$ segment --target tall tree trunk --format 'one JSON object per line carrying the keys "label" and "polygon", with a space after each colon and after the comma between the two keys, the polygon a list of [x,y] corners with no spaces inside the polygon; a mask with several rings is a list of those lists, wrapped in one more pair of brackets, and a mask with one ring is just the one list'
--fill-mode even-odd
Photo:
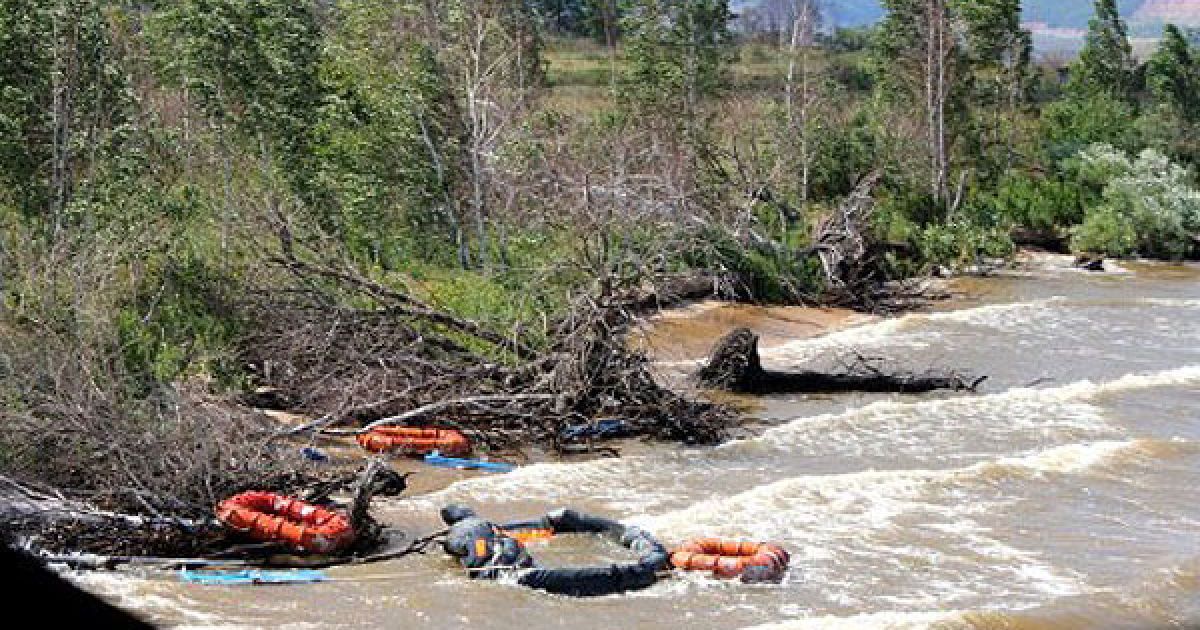
{"label": "tall tree trunk", "polygon": [[947,8],[944,0],[926,0],[926,65],[925,69],[927,106],[926,118],[928,127],[927,135],[929,144],[931,193],[935,202],[942,202],[947,196],[947,184],[949,165],[946,143],[946,126],[945,111],[948,98],[948,79],[947,72],[948,56],[953,52],[948,46],[948,38],[954,36],[949,31]]}
{"label": "tall tree trunk", "polygon": [[615,104],[618,94],[617,45],[618,33],[617,22],[618,18],[616,0],[600,0],[600,7],[606,46],[608,54],[611,96]]}
{"label": "tall tree trunk", "polygon": [[930,178],[931,194],[936,202],[940,198],[940,189],[938,185],[938,164],[936,135],[936,95],[935,91],[936,39],[935,13],[938,0],[926,0],[926,65],[925,69],[926,89],[926,115],[927,135],[930,165]]}

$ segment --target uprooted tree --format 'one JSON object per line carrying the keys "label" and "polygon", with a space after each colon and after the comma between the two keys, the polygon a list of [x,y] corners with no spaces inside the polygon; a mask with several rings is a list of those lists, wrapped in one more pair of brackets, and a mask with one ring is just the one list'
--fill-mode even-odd
{"label": "uprooted tree", "polygon": [[[632,434],[691,443],[715,443],[723,437],[732,415],[717,405],[688,399],[655,383],[646,357],[626,343],[632,319],[624,300],[602,282],[597,294],[578,296],[566,315],[551,326],[548,343],[536,344],[520,328],[504,335],[437,309],[408,294],[383,286],[344,268],[304,261],[289,252],[277,261],[298,280],[290,290],[267,292],[253,310],[258,333],[248,346],[248,363],[256,368],[260,380],[277,391],[284,407],[318,419],[288,433],[358,434],[383,425],[436,425],[460,429],[488,448],[507,450],[536,442],[557,449],[563,429],[604,418],[621,417]],[[327,282],[335,280],[343,295],[333,296]]]}
{"label": "uprooted tree", "polygon": [[921,393],[939,390],[974,391],[985,378],[975,378],[953,372],[930,372],[921,374],[882,370],[871,360],[857,355],[844,372],[835,373],[811,371],[787,372],[766,370],[762,366],[758,348],[759,337],[749,329],[740,328],[723,337],[715,346],[708,362],[697,374],[700,383],[706,386],[741,393],[761,394],[784,393],[831,393],[857,391],[874,392]]}

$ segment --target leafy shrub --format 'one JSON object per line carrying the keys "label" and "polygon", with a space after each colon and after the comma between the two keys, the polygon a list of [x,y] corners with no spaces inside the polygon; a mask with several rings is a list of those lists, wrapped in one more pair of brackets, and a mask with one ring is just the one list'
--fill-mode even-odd
{"label": "leafy shrub", "polygon": [[1015,249],[1007,231],[997,227],[987,227],[968,221],[960,220],[942,224],[929,225],[920,232],[918,239],[918,246],[922,257],[926,262],[954,267],[961,267],[976,263],[982,258],[1003,258],[1011,255]]}
{"label": "leafy shrub", "polygon": [[1155,149],[1146,149],[1135,160],[1112,146],[1098,145],[1089,148],[1080,154],[1082,177],[1095,181],[1108,180],[1103,189],[1102,202],[1089,210],[1082,225],[1074,231],[1072,247],[1077,250],[1123,257],[1135,253],[1152,257],[1176,259],[1193,253],[1195,246],[1194,236],[1200,232],[1200,190],[1196,189],[1188,172]]}
{"label": "leafy shrub", "polygon": [[1137,234],[1129,218],[1110,206],[1102,206],[1089,212],[1083,223],[1074,229],[1071,244],[1072,248],[1078,251],[1094,252],[1114,256],[1127,256],[1133,254],[1137,246]]}
{"label": "leafy shrub", "polygon": [[126,370],[146,388],[152,388],[158,383],[170,383],[190,375],[212,376],[227,385],[233,385],[241,371],[231,348],[240,331],[240,325],[229,295],[235,280],[215,268],[213,264],[197,257],[184,258],[148,261],[154,266],[140,284],[135,301],[120,306],[115,318],[116,329]]}
{"label": "leafy shrub", "polygon": [[1080,150],[1090,145],[1102,143],[1130,150],[1140,145],[1135,123],[1136,117],[1133,108],[1127,103],[1106,95],[1097,95],[1087,98],[1075,98],[1048,104],[1043,111],[1041,120],[1042,136],[1048,156],[1054,160],[1065,159],[1077,154]]}
{"label": "leafy shrub", "polygon": [[1022,226],[1037,230],[1046,230],[1077,224],[1083,219],[1084,197],[1082,188],[1075,182],[1062,180],[1039,178],[1022,173],[1010,172],[1003,177],[994,192],[987,195],[981,200],[1001,223]]}

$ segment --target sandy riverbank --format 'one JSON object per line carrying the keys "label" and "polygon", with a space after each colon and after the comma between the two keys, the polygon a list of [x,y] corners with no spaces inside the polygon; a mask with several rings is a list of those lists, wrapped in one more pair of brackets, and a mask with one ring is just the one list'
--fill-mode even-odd
{"label": "sandy riverbank", "polygon": [[634,338],[656,362],[676,362],[704,358],[718,339],[736,328],[745,327],[759,334],[761,347],[768,348],[792,341],[820,336],[846,328],[875,321],[876,317],[845,309],[747,305],[710,300],[666,311],[645,320]]}

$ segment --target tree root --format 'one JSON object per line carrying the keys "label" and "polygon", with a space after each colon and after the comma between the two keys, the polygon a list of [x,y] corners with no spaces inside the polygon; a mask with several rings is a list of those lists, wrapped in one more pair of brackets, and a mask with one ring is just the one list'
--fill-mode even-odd
{"label": "tree root", "polygon": [[987,377],[972,378],[953,372],[934,372],[923,374],[901,373],[887,373],[875,366],[873,361],[859,355],[849,371],[841,373],[828,373],[809,371],[788,373],[764,370],[758,351],[758,336],[747,328],[733,330],[715,345],[708,362],[698,373],[699,382],[704,386],[741,393],[756,394],[865,392],[882,393],[921,393],[939,390],[974,391]]}

